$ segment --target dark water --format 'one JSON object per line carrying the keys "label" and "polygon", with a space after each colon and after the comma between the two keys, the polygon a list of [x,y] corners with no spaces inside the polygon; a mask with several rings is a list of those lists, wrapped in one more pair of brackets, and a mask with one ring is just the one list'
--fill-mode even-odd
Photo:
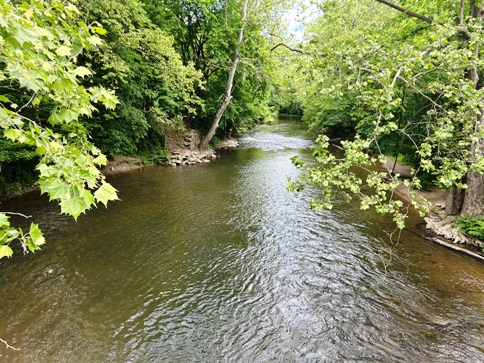
{"label": "dark water", "polygon": [[48,243],[40,253],[0,261],[0,337],[19,350],[6,349],[0,341],[0,361],[13,362],[479,362],[484,361],[484,265],[426,241],[418,235],[419,229],[404,233],[399,244],[390,244],[386,233],[393,229],[387,219],[349,205],[337,205],[334,210],[317,213],[306,208],[310,194],[291,194],[284,189],[288,178],[297,173],[288,158],[304,151],[309,143],[301,126],[292,122],[263,127],[243,137],[241,149],[223,153],[221,158],[209,164],[180,168],[152,167],[115,177],[110,181],[119,189],[122,201],[91,211],[76,223],[35,193],[5,203],[1,208],[30,214],[45,230]]}

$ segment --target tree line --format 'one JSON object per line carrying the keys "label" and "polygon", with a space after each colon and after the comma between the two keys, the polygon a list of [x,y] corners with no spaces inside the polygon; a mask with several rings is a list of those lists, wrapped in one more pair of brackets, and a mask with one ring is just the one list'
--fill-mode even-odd
{"label": "tree line", "polygon": [[[301,114],[304,122],[321,134],[309,165],[294,158],[294,163],[302,169],[301,177],[290,184],[292,191],[314,186],[322,193],[312,203],[313,208],[330,208],[336,198],[358,199],[361,208],[391,214],[400,229],[405,225],[405,206],[391,194],[400,183],[415,189],[432,183],[448,190],[447,212],[473,216],[482,215],[484,130],[482,123],[482,73],[483,8],[476,0],[324,0],[317,3],[317,11],[294,38],[286,20],[308,4],[304,1],[242,0],[90,0],[71,2],[56,0],[0,1],[0,123],[4,138],[0,138],[0,193],[37,182],[43,192],[59,203],[62,211],[76,218],[94,205],[117,199],[116,191],[99,171],[114,155],[140,155],[153,163],[164,159],[166,140],[187,127],[198,129],[205,137],[202,148],[214,137],[223,137],[227,130],[245,131],[277,112]],[[33,224],[28,232],[10,226],[7,212],[0,214],[0,258],[12,254],[10,242],[19,238],[25,251],[38,249],[45,242],[37,225]],[[389,155],[415,168],[410,178],[402,180],[399,175],[374,171],[373,167]],[[330,139],[342,139],[343,157],[330,152]],[[426,214],[426,203],[411,193],[412,204]],[[369,170],[365,177],[355,171],[355,166]]]}
{"label": "tree line", "polygon": [[[166,140],[187,127],[195,128],[211,136],[205,138],[202,147],[207,147],[216,131],[231,129],[237,132],[246,130],[271,115],[271,89],[268,75],[273,65],[268,56],[271,38],[266,35],[281,28],[278,13],[286,3],[269,0],[192,0],[119,0],[107,1],[95,0],[77,1],[45,0],[17,1],[1,0],[0,7],[0,123],[4,137],[0,139],[0,192],[4,194],[36,182],[42,191],[60,204],[61,212],[77,217],[95,205],[117,199],[116,191],[105,179],[100,170],[115,155],[140,156],[153,163],[164,159]],[[10,226],[8,211],[0,214],[0,257],[12,255],[11,241],[20,239],[24,251],[36,251],[45,241],[37,225],[32,224],[28,233]]]}
{"label": "tree line", "polygon": [[[293,91],[302,106],[305,121],[313,128],[324,130],[314,151],[315,164],[307,165],[300,160],[293,160],[303,171],[300,178],[291,183],[291,188],[297,191],[309,186],[323,191],[311,204],[316,208],[330,208],[336,198],[357,199],[362,209],[375,208],[378,212],[391,214],[398,227],[403,228],[406,216],[404,203],[392,196],[397,185],[403,184],[413,189],[432,184],[447,190],[446,213],[477,219],[482,213],[484,183],[483,174],[484,168],[483,81],[482,76],[483,2],[471,0],[452,1],[418,0],[346,0],[338,1],[328,0],[320,3],[321,15],[309,28],[307,41],[298,54],[302,69],[298,76],[298,88]],[[385,161],[387,155],[413,167],[412,175],[405,180],[397,174],[378,171],[372,166]],[[427,203],[414,192],[409,192],[410,202],[424,214],[429,212]],[[341,145],[345,155],[341,159],[329,150],[331,138],[343,138]],[[367,169],[367,174],[356,173],[354,167]]]}

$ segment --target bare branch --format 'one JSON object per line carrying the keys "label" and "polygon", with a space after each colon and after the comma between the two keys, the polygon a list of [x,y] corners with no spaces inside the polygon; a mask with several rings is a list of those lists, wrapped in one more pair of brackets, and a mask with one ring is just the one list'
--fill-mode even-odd
{"label": "bare branch", "polygon": [[400,75],[402,70],[402,66],[400,66],[396,74],[395,75],[393,80],[391,84],[391,88],[393,88],[394,87],[397,80]]}
{"label": "bare branch", "polygon": [[37,94],[38,93],[34,92],[31,97],[29,101],[20,108],[17,112],[18,113],[20,113],[25,107],[29,106],[32,101],[33,101]]}
{"label": "bare branch", "polygon": [[358,60],[355,61],[355,63],[360,63],[365,60],[365,59],[371,55],[379,52],[383,47],[383,45],[382,45],[377,48],[369,52],[364,55]]}
{"label": "bare branch", "polygon": [[431,73],[437,71],[441,70],[442,72],[442,68],[438,67],[430,69],[429,70],[420,72],[414,75],[412,78],[415,80],[421,76],[423,76]]}
{"label": "bare branch", "polygon": [[429,101],[435,108],[438,108],[444,111],[445,112],[446,111],[444,107],[436,102],[431,98],[422,92],[420,89],[413,85],[413,84],[403,77],[399,76],[398,78],[403,81],[406,85],[408,87],[412,89],[418,93],[423,97]]}
{"label": "bare branch", "polygon": [[268,33],[269,36],[270,34],[270,36],[278,38],[281,42],[283,42],[283,38],[280,36],[276,34],[272,33]]}
{"label": "bare branch", "polygon": [[457,30],[458,34],[460,34],[464,39],[469,40],[472,38],[472,35],[470,31],[466,28],[462,26],[458,26],[460,27]]}
{"label": "bare branch", "polygon": [[7,348],[17,351],[21,350],[18,348],[16,348],[8,344],[7,341],[4,340],[0,338],[0,342],[4,343],[5,344]]}
{"label": "bare branch", "polygon": [[25,215],[21,213],[9,212],[0,212],[1,213],[3,214],[14,215],[20,216],[27,219],[30,218],[31,218],[31,216]]}
{"label": "bare branch", "polygon": [[284,43],[280,43],[271,48],[271,52],[275,50],[277,48],[281,46],[282,46],[290,50],[291,51],[296,52],[302,54],[306,54],[305,52],[299,49],[295,48],[293,48],[289,46]]}

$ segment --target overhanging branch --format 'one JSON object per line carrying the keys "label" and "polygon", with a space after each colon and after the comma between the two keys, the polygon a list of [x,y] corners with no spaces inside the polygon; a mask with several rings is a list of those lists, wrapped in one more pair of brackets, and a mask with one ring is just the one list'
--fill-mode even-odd
{"label": "overhanging branch", "polygon": [[271,52],[275,50],[277,48],[281,46],[282,46],[293,52],[296,52],[301,54],[305,54],[305,52],[299,49],[295,48],[293,48],[289,46],[284,43],[280,43],[271,48]]}
{"label": "overhanging branch", "polygon": [[376,0],[376,1],[386,5],[396,10],[404,13],[410,16],[418,19],[422,21],[426,22],[430,24],[436,24],[443,25],[443,24],[437,21],[432,18],[419,14],[410,10],[404,8],[389,1],[385,0]]}
{"label": "overhanging branch", "polygon": [[[375,0],[396,10],[406,14],[409,16],[416,18],[429,24],[435,24],[444,25],[443,23],[439,22],[434,19],[412,11],[404,8],[389,1],[385,0]],[[463,20],[463,1],[461,0],[461,10],[460,23],[459,27],[457,31],[464,39],[469,40],[471,39],[472,35],[467,28],[465,28]]]}

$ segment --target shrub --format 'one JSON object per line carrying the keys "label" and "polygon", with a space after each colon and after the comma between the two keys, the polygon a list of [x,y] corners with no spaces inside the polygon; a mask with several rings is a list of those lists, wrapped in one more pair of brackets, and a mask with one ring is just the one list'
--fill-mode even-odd
{"label": "shrub", "polygon": [[[484,216],[473,217],[466,215],[458,218],[455,225],[459,228],[459,232],[469,235],[481,241],[484,241]],[[481,245],[484,251],[484,244]]]}

